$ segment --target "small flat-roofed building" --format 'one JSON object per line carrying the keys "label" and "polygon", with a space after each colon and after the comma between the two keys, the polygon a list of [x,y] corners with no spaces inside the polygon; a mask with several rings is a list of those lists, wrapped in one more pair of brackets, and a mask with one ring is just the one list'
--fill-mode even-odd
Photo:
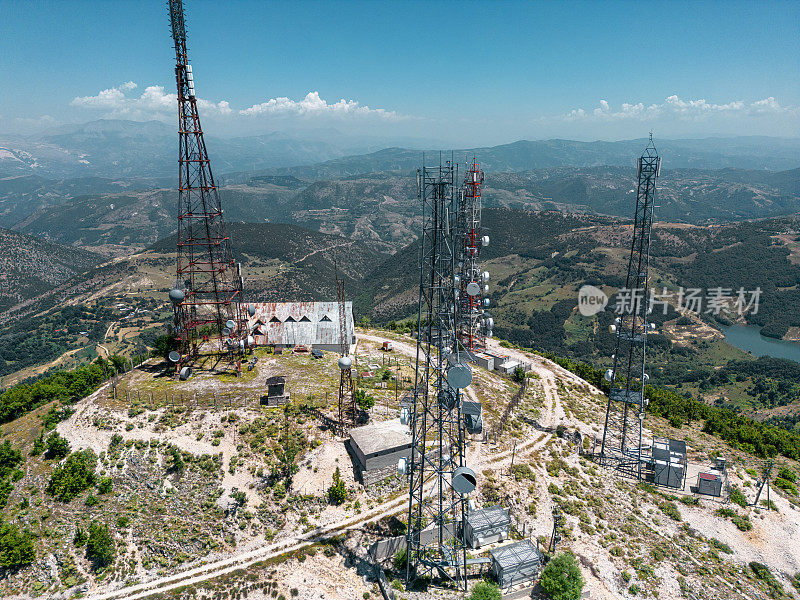
{"label": "small flat-roofed building", "polygon": [[722,494],[722,475],[718,472],[712,471],[710,472],[699,472],[697,477],[696,488],[697,493],[700,494],[716,497],[720,497]]}
{"label": "small flat-roofed building", "polygon": [[398,462],[401,458],[410,458],[412,441],[409,428],[401,423],[399,418],[389,421],[379,422],[352,429],[350,433],[349,447],[354,460],[354,464],[358,476],[365,486],[369,485],[386,477],[396,474]]}
{"label": "small flat-roofed building", "polygon": [[[338,302],[262,302],[253,304],[256,313],[248,319],[248,327],[256,345],[269,345],[278,348],[301,348],[337,352],[342,352]],[[354,323],[352,309],[352,302],[346,301],[345,307],[346,333],[349,345],[355,343]]]}
{"label": "small flat-roofed building", "polygon": [[464,527],[465,539],[469,546],[476,549],[489,544],[505,540],[510,537],[511,520],[508,510],[498,506],[490,506],[477,510],[470,511],[466,517]]}
{"label": "small flat-roofed building", "polygon": [[528,539],[494,549],[490,553],[492,564],[492,571],[496,578],[501,589],[507,589],[515,585],[530,582],[538,576],[542,568],[543,556],[533,543]]}
{"label": "small flat-roofed building", "polygon": [[520,362],[512,359],[507,359],[496,367],[497,370],[505,374],[512,374],[517,367],[521,366]]}

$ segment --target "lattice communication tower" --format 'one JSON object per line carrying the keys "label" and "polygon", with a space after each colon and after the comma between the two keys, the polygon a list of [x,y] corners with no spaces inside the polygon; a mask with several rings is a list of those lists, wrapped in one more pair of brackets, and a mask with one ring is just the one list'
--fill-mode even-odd
{"label": "lattice communication tower", "polygon": [[648,333],[653,327],[648,319],[648,305],[649,297],[648,278],[651,232],[656,191],[656,180],[660,173],[661,162],[651,136],[648,145],[637,162],[638,180],[636,204],[625,288],[625,292],[629,297],[622,303],[624,309],[611,327],[616,334],[615,350],[612,368],[606,371],[605,377],[610,383],[610,388],[600,458],[603,463],[612,465],[624,475],[643,479],[643,468],[650,468],[642,462],[642,432],[647,402],[644,396],[644,387],[648,379],[645,366]]}
{"label": "lattice communication tower", "polygon": [[408,554],[406,584],[411,587],[418,578],[428,576],[450,581],[460,589],[466,590],[466,548],[463,538],[463,523],[466,506],[465,496],[475,488],[475,475],[465,464],[465,428],[461,413],[461,389],[469,385],[472,376],[470,367],[461,362],[456,333],[456,303],[455,270],[456,250],[454,185],[458,171],[451,161],[434,168],[424,167],[418,171],[418,194],[423,214],[415,390],[411,415],[412,447],[409,464],[400,459],[399,471],[409,475],[409,498],[407,544]]}
{"label": "lattice communication tower", "polygon": [[247,341],[241,266],[234,263],[229,239],[226,234],[218,190],[214,180],[199,118],[192,69],[188,59],[183,5],[181,0],[169,0],[170,19],[177,62],[175,70],[177,85],[179,132],[179,182],[176,287],[169,293],[175,309],[175,333],[180,352],[180,365],[190,363],[201,353],[227,353],[232,356],[242,352]]}

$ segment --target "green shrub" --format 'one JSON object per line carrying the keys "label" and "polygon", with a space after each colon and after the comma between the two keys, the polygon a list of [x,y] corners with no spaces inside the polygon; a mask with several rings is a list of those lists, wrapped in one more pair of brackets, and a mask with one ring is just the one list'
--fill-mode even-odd
{"label": "green shrub", "polygon": [[742,516],[737,515],[731,518],[732,523],[738,527],[741,531],[749,531],[753,528],[752,523],[746,515]]}
{"label": "green shrub", "polygon": [[407,549],[403,547],[394,554],[393,558],[392,563],[395,570],[399,572],[406,570],[407,556]]}
{"label": "green shrub", "polygon": [[107,525],[92,521],[89,527],[89,534],[87,542],[87,556],[97,567],[105,567],[113,563],[115,556],[115,543],[113,538]]}
{"label": "green shrub", "polygon": [[525,479],[531,480],[535,480],[535,475],[533,471],[528,464],[522,463],[513,466],[511,470],[516,480],[519,481]]}
{"label": "green shrub", "polygon": [[360,409],[365,411],[371,409],[375,404],[375,400],[373,396],[369,395],[362,389],[356,389],[353,394],[354,399]]}
{"label": "green shrub", "polygon": [[88,449],[70,454],[64,463],[56,468],[52,474],[45,492],[62,502],[69,502],[81,492],[95,484],[96,478],[94,471],[96,464],[96,457],[92,449]]}
{"label": "green shrub", "polygon": [[732,549],[726,544],[715,538],[711,538],[709,541],[709,545],[725,553],[729,554],[733,553]]}
{"label": "green shrub", "polygon": [[795,472],[787,466],[784,466],[779,469],[778,474],[778,478],[781,478],[792,483],[797,483],[797,476]]}
{"label": "green shrub", "polygon": [[346,500],[347,492],[344,481],[342,480],[339,468],[338,466],[334,472],[332,485],[328,488],[327,495],[329,503],[336,505],[341,505]]}
{"label": "green shrub", "polygon": [[737,486],[732,486],[730,497],[730,500],[743,508],[747,508],[747,502],[745,496]]}
{"label": "green shrub", "polygon": [[677,521],[681,521],[682,519],[679,511],[677,507],[674,502],[666,501],[659,504],[660,510],[671,519]]}
{"label": "green shrub", "polygon": [[574,555],[570,552],[565,552],[556,556],[548,562],[541,574],[540,583],[543,590],[551,600],[579,600],[585,581],[581,573]]}
{"label": "green shrub", "polygon": [[786,492],[796,496],[798,493],[795,484],[788,480],[778,477],[773,482],[773,486],[782,489]]}
{"label": "green shrub", "polygon": [[59,459],[68,455],[70,451],[70,447],[67,440],[54,431],[48,437],[45,444],[46,449],[45,452],[45,458],[50,459]]}
{"label": "green shrub", "polygon": [[502,596],[498,586],[496,584],[486,581],[480,581],[473,587],[471,595],[469,596],[469,600],[501,600]]}
{"label": "green shrub", "polygon": [[27,529],[20,531],[15,525],[8,523],[4,523],[0,525],[0,566],[9,569],[16,569],[22,566],[32,563],[36,557],[35,548],[33,542],[33,536]]}
{"label": "green shrub", "polygon": [[766,584],[770,591],[770,596],[780,598],[784,596],[784,591],[782,586],[765,565],[757,562],[750,562],[749,565],[751,569],[757,578]]}
{"label": "green shrub", "polygon": [[98,492],[101,494],[105,494],[111,492],[113,488],[113,481],[111,477],[105,477],[100,480],[98,487]]}
{"label": "green shrub", "polygon": [[77,547],[81,547],[87,544],[88,538],[88,534],[80,527],[78,527],[73,538],[73,544]]}
{"label": "green shrub", "polygon": [[688,506],[699,506],[700,502],[698,497],[693,496],[683,496],[680,498],[680,502]]}

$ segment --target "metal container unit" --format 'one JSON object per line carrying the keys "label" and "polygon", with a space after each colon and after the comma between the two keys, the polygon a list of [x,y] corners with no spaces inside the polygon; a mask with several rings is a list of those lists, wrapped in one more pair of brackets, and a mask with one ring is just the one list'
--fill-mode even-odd
{"label": "metal container unit", "polygon": [[492,570],[501,589],[507,589],[514,585],[528,582],[536,578],[542,569],[543,557],[541,553],[530,540],[524,540],[519,542],[501,547],[491,551]]}
{"label": "metal container unit", "polygon": [[720,497],[722,494],[722,477],[720,473],[708,472],[700,472],[698,475],[696,485],[697,493],[700,494],[716,497]]}
{"label": "metal container unit", "polygon": [[508,539],[510,535],[511,520],[508,510],[498,506],[491,506],[478,510],[470,511],[465,520],[464,525],[465,539],[469,546],[476,549],[489,544]]}

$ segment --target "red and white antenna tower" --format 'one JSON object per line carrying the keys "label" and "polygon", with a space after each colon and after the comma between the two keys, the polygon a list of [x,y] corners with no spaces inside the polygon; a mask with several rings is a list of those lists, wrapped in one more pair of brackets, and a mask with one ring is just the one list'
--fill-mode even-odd
{"label": "red and white antenna tower", "polygon": [[180,353],[180,366],[190,363],[201,353],[227,353],[232,355],[241,353],[247,340],[246,323],[243,303],[241,266],[234,263],[229,239],[226,234],[218,190],[214,180],[199,118],[192,69],[188,59],[183,5],[181,0],[169,0],[170,17],[177,62],[176,69],[179,128],[179,188],[176,287],[169,293],[175,309],[175,331]]}
{"label": "red and white antenna tower", "polygon": [[472,163],[466,171],[458,211],[458,234],[461,238],[458,242],[458,317],[457,332],[458,338],[465,349],[471,352],[477,352],[485,350],[485,337],[491,336],[492,320],[485,313],[484,308],[488,306],[488,287],[489,273],[480,270],[479,259],[481,248],[489,244],[489,237],[481,234],[481,189],[484,179],[484,175],[474,157]]}

